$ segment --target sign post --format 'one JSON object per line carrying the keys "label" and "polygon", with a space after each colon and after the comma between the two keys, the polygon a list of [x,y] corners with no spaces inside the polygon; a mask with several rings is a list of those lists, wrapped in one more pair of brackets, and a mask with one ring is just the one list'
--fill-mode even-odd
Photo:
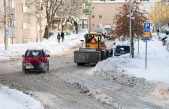
{"label": "sign post", "polygon": [[150,23],[148,22],[144,22],[144,41],[146,42],[145,51],[145,69],[147,69],[147,41],[150,40],[151,35],[150,30]]}
{"label": "sign post", "polygon": [[146,46],[145,59],[145,69],[147,69],[147,39],[146,41]]}

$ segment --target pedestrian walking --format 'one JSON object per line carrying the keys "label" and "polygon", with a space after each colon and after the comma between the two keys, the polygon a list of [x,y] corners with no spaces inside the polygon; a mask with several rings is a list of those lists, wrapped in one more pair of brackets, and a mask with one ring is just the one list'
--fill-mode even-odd
{"label": "pedestrian walking", "polygon": [[61,35],[62,41],[63,43],[64,38],[64,34],[62,30]]}
{"label": "pedestrian walking", "polygon": [[59,44],[60,42],[60,40],[61,36],[59,32],[57,36],[58,42]]}
{"label": "pedestrian walking", "polygon": [[159,36],[159,32],[160,32],[159,28],[156,29],[157,35],[158,36]]}

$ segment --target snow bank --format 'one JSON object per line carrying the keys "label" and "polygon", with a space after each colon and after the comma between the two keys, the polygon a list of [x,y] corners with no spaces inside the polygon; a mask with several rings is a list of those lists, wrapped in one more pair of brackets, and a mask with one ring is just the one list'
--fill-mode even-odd
{"label": "snow bank", "polygon": [[21,92],[14,89],[9,89],[9,88],[4,86],[0,86],[0,108],[3,109],[43,109],[43,107],[40,103],[40,102],[37,101],[33,98],[28,95],[25,94]]}
{"label": "snow bank", "polygon": [[0,51],[0,60],[9,60],[9,58],[6,54],[5,56],[6,53],[2,51]]}
{"label": "snow bank", "polygon": [[[122,69],[124,69],[127,71],[124,73],[132,74],[138,77],[147,79],[147,80],[151,81],[160,82],[164,82],[168,84],[169,84],[169,66],[168,68],[169,62],[169,52],[167,51],[165,46],[162,46],[162,44],[157,38],[153,38],[152,40],[148,42],[148,52],[147,69],[145,69],[145,44],[144,42],[140,42],[140,53],[139,55],[135,54],[135,58],[133,59],[129,58],[129,55],[121,56],[117,58],[114,59],[114,60],[118,65],[122,67]],[[135,52],[137,53],[137,47],[134,48],[136,48]],[[137,45],[136,43],[135,45]]]}
{"label": "snow bank", "polygon": [[126,69],[123,69],[122,64],[126,65],[127,61],[122,61],[122,63],[118,63],[120,62],[116,61],[121,59],[121,57],[116,57],[118,58],[109,58],[106,60],[100,62],[92,69],[88,72],[88,74],[92,74],[96,76],[98,76],[104,80],[110,81],[121,85],[137,89],[141,91],[145,91],[148,92],[152,90],[154,86],[153,83],[149,82],[148,82],[143,78],[139,78],[132,74],[126,73],[127,72]]}
{"label": "snow bank", "polygon": [[73,48],[76,47],[81,44],[81,41],[79,40],[83,39],[83,34],[85,33],[81,33],[77,34],[65,35],[65,38],[63,42],[58,43],[57,38],[57,34],[52,35],[47,41],[47,39],[43,39],[43,41],[39,43],[35,43],[21,44],[17,44],[9,45],[9,47],[7,51],[4,51],[4,45],[1,44],[0,47],[0,60],[8,60],[12,57],[20,56],[24,54],[27,49],[45,49],[50,55],[54,55],[62,52]]}
{"label": "snow bank", "polygon": [[[118,69],[118,71],[122,71],[126,74],[133,75],[140,78],[144,78],[149,81],[159,82],[163,82],[169,84],[169,66],[168,68],[169,62],[169,52],[166,48],[166,46],[163,46],[161,41],[157,38],[159,38],[159,36],[156,36],[156,34],[153,34],[153,36],[152,40],[148,41],[148,52],[147,69],[145,69],[145,42],[141,41],[140,42],[140,54],[136,53],[138,52],[138,45],[136,40],[135,45],[135,58],[131,59],[129,55],[130,54],[122,55],[124,56],[114,57],[101,62],[103,64],[98,64],[95,69],[97,69],[107,71],[111,71],[115,69]],[[162,33],[160,37],[163,37],[166,35],[163,34]],[[120,45],[124,43],[121,43],[117,42],[116,45],[120,44]],[[106,68],[105,68],[101,66],[106,66]],[[124,44],[126,43],[125,41]]]}

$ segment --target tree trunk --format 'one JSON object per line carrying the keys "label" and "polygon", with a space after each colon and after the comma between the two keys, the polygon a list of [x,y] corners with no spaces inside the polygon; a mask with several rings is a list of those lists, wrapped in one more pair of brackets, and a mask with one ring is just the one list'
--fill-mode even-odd
{"label": "tree trunk", "polygon": [[45,28],[44,38],[46,38],[46,40],[49,36],[48,37],[49,33],[49,30],[47,24]]}

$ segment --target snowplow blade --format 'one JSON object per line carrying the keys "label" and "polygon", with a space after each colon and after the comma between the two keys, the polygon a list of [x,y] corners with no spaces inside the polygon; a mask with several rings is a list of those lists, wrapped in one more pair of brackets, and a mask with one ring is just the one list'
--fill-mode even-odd
{"label": "snowplow blade", "polygon": [[85,64],[97,64],[100,60],[101,62],[101,55],[100,51],[96,51],[95,49],[81,48],[78,50],[74,51],[74,62],[78,64],[78,65],[82,64],[80,65]]}

